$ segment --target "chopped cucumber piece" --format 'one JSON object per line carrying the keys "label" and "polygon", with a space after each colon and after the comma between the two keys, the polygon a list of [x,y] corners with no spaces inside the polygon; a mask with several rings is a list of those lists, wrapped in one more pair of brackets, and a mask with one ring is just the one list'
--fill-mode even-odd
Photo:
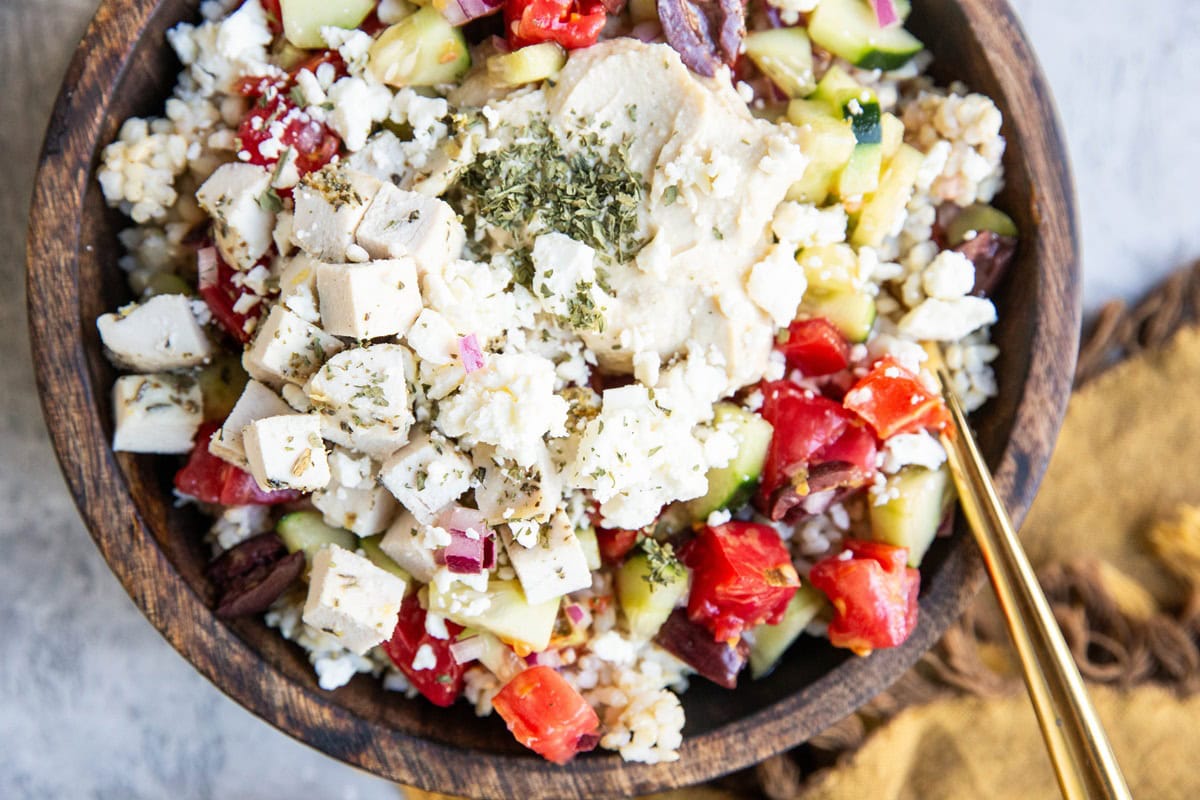
{"label": "chopped cucumber piece", "polygon": [[214,357],[210,363],[201,369],[197,375],[197,381],[202,394],[204,417],[206,421],[222,420],[226,418],[241,395],[249,378],[242,365],[240,358],[230,353],[224,353]]}
{"label": "chopped cucumber piece", "polygon": [[601,568],[602,562],[598,545],[598,541],[594,527],[589,526],[575,530],[576,537],[579,542],[584,554],[588,569],[594,572]]}
{"label": "chopped cucumber piece", "polygon": [[843,111],[844,117],[850,121],[857,144],[862,145],[883,143],[883,133],[881,121],[881,111],[878,102],[872,100],[864,103],[852,99],[846,103]]}
{"label": "chopped cucumber piece", "polygon": [[293,46],[301,48],[325,48],[327,44],[321,33],[321,28],[327,26],[348,29],[357,28],[376,5],[375,0],[279,0],[285,37]]}
{"label": "chopped cucumber piece", "polygon": [[470,57],[462,30],[451,25],[434,7],[423,7],[412,15],[385,30],[369,49],[369,68],[379,81],[396,87],[433,85],[452,82],[470,67]]}
{"label": "chopped cucumber piece", "polygon": [[403,580],[410,589],[413,585],[413,577],[380,548],[379,543],[383,537],[383,533],[372,536],[360,539],[358,545],[363,551],[366,556],[373,564]]}
{"label": "chopped cucumber piece", "polygon": [[736,509],[746,504],[752,496],[759,480],[773,433],[772,425],[757,414],[734,404],[722,402],[714,407],[714,427],[728,428],[738,441],[738,454],[724,467],[711,468],[707,473],[708,491],[704,496],[689,501],[687,505],[693,520],[704,522],[712,512],[725,508]]}
{"label": "chopped cucumber piece", "polygon": [[177,294],[188,295],[192,294],[194,288],[177,275],[167,272],[155,272],[146,277],[139,291],[144,300],[162,294]]}
{"label": "chopped cucumber piece", "polygon": [[892,230],[912,195],[917,176],[924,159],[923,153],[908,145],[901,144],[880,179],[878,189],[864,204],[850,240],[855,246],[878,247]]}
{"label": "chopped cucumber piece", "polygon": [[878,101],[873,92],[860,84],[844,70],[837,65],[833,65],[825,73],[809,99],[826,105],[832,114],[843,115],[847,104],[851,100],[857,100],[862,104]]}
{"label": "chopped cucumber piece", "polygon": [[[493,579],[489,582],[486,592],[481,592],[456,584],[451,592],[443,593],[438,590],[436,582],[428,585],[428,609],[461,625],[485,629],[516,648],[526,652],[537,652],[546,649],[552,636],[561,598],[557,597],[535,605],[528,602],[518,581]],[[463,612],[482,605],[485,601],[487,606],[479,614],[469,615]]]}
{"label": "chopped cucumber piece", "polygon": [[817,245],[805,248],[799,254],[798,261],[805,273],[808,291],[823,294],[852,292],[857,290],[858,257],[849,245],[841,244]]}
{"label": "chopped cucumber piece", "polygon": [[782,619],[776,624],[761,624],[753,629],[753,642],[749,656],[752,678],[758,679],[772,672],[785,653],[822,609],[826,602],[824,594],[806,584],[799,588],[787,606]]}
{"label": "chopped cucumber piece", "polygon": [[487,68],[491,81],[498,86],[513,87],[529,83],[535,83],[556,76],[566,63],[566,51],[555,42],[543,42],[520,48],[510,53],[493,55],[487,59]]}
{"label": "chopped cucumber piece", "polygon": [[891,70],[900,68],[924,48],[922,42],[900,26],[880,28],[870,5],[864,0],[821,0],[809,19],[808,32],[813,41],[825,49],[861,68]]}
{"label": "chopped cucumber piece", "polygon": [[358,548],[358,538],[352,533],[344,529],[332,527],[325,523],[320,513],[313,511],[299,511],[286,514],[276,523],[276,531],[290,553],[303,552],[310,567],[312,560],[319,551],[330,544],[335,544],[352,552]]}
{"label": "chopped cucumber piece", "polygon": [[666,556],[659,551],[652,555],[639,550],[628,557],[616,571],[616,592],[631,634],[636,638],[649,639],[655,636],[675,608],[687,594],[689,582],[687,570],[672,556]]}
{"label": "chopped cucumber piece", "polygon": [[990,205],[979,203],[965,207],[946,228],[947,241],[950,247],[956,247],[966,241],[968,233],[990,231],[999,235],[1016,238],[1019,230],[1011,217]]}
{"label": "chopped cucumber piece", "polygon": [[883,490],[889,499],[881,505],[870,504],[869,513],[872,539],[909,549],[909,566],[917,567],[932,543],[946,513],[953,496],[950,490],[949,474],[945,466],[935,470],[910,466],[889,477]]}
{"label": "chopped cucumber piece", "polygon": [[902,143],[905,130],[902,121],[894,115],[889,113],[884,113],[881,119],[883,158],[888,161],[893,157]]}
{"label": "chopped cucumber piece", "polygon": [[804,97],[816,89],[811,44],[803,28],[795,27],[756,31],[748,34],[745,41],[746,53],[760,70],[791,98]]}
{"label": "chopped cucumber piece", "polygon": [[801,148],[810,159],[802,178],[789,189],[788,199],[803,202],[822,203],[828,195],[835,180],[854,152],[856,140],[849,122],[833,114],[824,103],[804,100],[792,100],[788,107],[788,119],[799,127],[799,137]]}
{"label": "chopped cucumber piece", "polygon": [[839,196],[844,199],[859,197],[873,193],[878,189],[883,160],[882,144],[877,143],[857,144],[849,161],[842,171],[838,179],[837,191]]}
{"label": "chopped cucumber piece", "polygon": [[802,312],[815,317],[824,317],[832,324],[852,343],[864,343],[869,337],[877,315],[874,297],[862,291],[850,289],[850,290],[831,292],[810,292],[806,294],[801,307]]}

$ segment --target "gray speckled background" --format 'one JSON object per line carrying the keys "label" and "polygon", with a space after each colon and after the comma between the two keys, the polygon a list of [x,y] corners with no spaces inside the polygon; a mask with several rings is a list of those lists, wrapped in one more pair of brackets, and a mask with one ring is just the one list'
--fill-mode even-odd
{"label": "gray speckled background", "polygon": [[[38,146],[62,70],[95,5],[94,0],[0,0],[0,152],[10,169],[0,193],[0,268],[7,291],[0,298],[0,338],[9,348],[0,361],[0,623],[5,635],[0,654],[0,796],[7,798],[277,798],[294,796],[396,800],[398,788],[326,758],[260,722],[214,689],[163,641],[130,602],[92,545],[66,493],[45,436],[30,367],[22,293],[24,221]],[[1190,0],[1157,0],[1137,5],[1116,0],[1014,0],[1056,93],[1079,188],[1085,259],[1085,302],[1089,310],[1113,296],[1135,297],[1176,266],[1200,254],[1200,221],[1192,204],[1200,182],[1196,131],[1200,129],[1200,42],[1200,6]]]}

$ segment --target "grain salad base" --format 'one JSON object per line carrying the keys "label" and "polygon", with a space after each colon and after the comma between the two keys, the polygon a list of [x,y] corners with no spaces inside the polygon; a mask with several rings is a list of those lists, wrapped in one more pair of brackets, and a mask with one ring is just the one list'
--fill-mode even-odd
{"label": "grain salad base", "polygon": [[[879,292],[874,336],[852,354],[859,368],[886,353],[918,372],[922,358],[918,339],[942,338],[961,398],[975,410],[997,391],[989,363],[997,356],[974,307],[959,302],[971,287],[960,290],[964,259],[942,254],[931,240],[937,206],[990,200],[1001,184],[1000,114],[990,100],[957,87],[941,92],[913,69],[904,74],[853,73],[905,122],[906,139],[925,153],[915,195],[882,247],[858,249],[855,268],[863,287]],[[239,160],[235,131],[246,111],[244,101],[226,91],[233,78],[269,71],[263,24],[243,10],[223,20],[224,8],[210,2],[201,7],[207,23],[176,28],[169,40],[186,67],[162,118],[127,121],[105,155],[99,178],[107,199],[139,224],[121,235],[129,254],[121,263],[139,296],[191,271],[190,233],[208,219],[195,201],[195,192],[220,164]],[[590,601],[594,611],[586,643],[556,652],[562,672],[600,712],[605,732],[600,744],[631,760],[653,763],[675,759],[684,717],[675,693],[686,689],[686,667],[653,644],[634,640],[621,630],[608,574],[594,574],[591,588],[570,594],[572,601]],[[353,152],[343,159],[353,167],[387,180],[409,180],[444,155],[458,109],[445,99],[403,89],[396,93],[369,78],[363,36],[346,33],[331,36],[351,72],[337,81],[317,68],[310,91],[326,98],[314,108]],[[499,238],[493,227],[477,227],[466,251],[493,263],[458,262],[442,274],[436,311],[455,328],[463,327],[496,344],[489,357],[531,356],[551,365],[549,392],[540,391],[533,415],[548,417],[549,424],[532,438],[541,443],[559,415],[552,397],[585,384],[597,356],[579,337],[547,326],[548,340],[534,339],[542,310],[533,295],[513,285],[521,264],[509,254],[476,249]],[[300,621],[303,597],[285,594],[268,615],[268,623],[309,651],[323,689],[337,688],[359,672],[381,676],[386,687],[413,693],[406,680],[377,649],[363,656],[346,651],[334,638]],[[797,528],[779,527],[801,572],[863,526],[869,495],[830,505]],[[444,410],[463,404],[459,422],[443,433],[471,442],[473,406],[458,385],[465,377],[452,365],[421,357],[415,367],[427,389],[415,400],[415,422],[436,422]],[[846,210],[786,202],[772,217],[774,235],[797,246],[838,244],[846,240]],[[274,517],[252,506],[222,509],[212,531],[217,552],[273,527]],[[912,463],[935,466],[943,459],[931,437],[915,435],[882,452],[880,476]],[[275,302],[281,269],[257,265],[238,273],[246,311]],[[489,713],[499,681],[478,665],[466,671],[467,697],[481,714]],[[635,378],[653,389],[661,372],[714,364],[658,363],[651,357],[633,365]],[[538,458],[538,446],[503,438],[490,444],[527,466]],[[703,449],[721,451],[720,432],[700,420],[677,439],[698,438]],[[585,494],[579,488],[562,506],[574,526],[584,522]],[[281,250],[293,248],[287,222],[277,220],[270,233]],[[281,302],[303,318],[307,298],[301,293]],[[515,573],[501,550],[496,576],[511,579]],[[302,412],[312,399],[284,392],[284,399]],[[777,358],[767,366],[766,377],[783,377],[783,364]],[[718,465],[721,455],[701,453],[704,466]],[[403,141],[389,130],[407,126],[412,138]],[[711,191],[719,191],[720,174],[708,176]],[[197,308],[199,323],[211,323],[203,308]],[[496,147],[486,136],[475,145]]]}

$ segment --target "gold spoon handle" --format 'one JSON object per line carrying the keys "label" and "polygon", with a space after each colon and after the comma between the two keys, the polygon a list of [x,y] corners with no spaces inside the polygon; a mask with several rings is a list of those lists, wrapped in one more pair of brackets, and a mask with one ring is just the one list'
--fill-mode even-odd
{"label": "gold spoon handle", "polygon": [[1069,800],[1097,800],[1101,798],[1132,798],[1071,654],[996,491],[986,465],[976,445],[940,354],[931,348],[931,358],[955,425],[941,436],[964,514],[973,530],[1023,670],[1028,691],[1046,743],[1063,797]]}

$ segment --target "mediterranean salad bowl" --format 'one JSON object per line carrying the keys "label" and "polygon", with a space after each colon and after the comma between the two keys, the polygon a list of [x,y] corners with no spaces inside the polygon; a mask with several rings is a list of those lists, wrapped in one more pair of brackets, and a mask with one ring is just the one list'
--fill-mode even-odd
{"label": "mediterranean salad bowl", "polygon": [[77,51],[49,125],[32,208],[28,255],[30,325],[43,407],[60,464],[92,536],[124,588],[169,642],[221,690],[272,725],[334,757],[410,786],[487,798],[628,796],[705,781],[792,747],[861,706],[907,670],[966,606],[984,578],[977,551],[955,516],[938,431],[949,423],[922,347],[942,347],[1011,517],[1020,523],[1047,464],[1069,391],[1078,336],[1078,259],[1072,189],[1052,104],[1028,44],[1004,0],[343,0],[105,0]]}

